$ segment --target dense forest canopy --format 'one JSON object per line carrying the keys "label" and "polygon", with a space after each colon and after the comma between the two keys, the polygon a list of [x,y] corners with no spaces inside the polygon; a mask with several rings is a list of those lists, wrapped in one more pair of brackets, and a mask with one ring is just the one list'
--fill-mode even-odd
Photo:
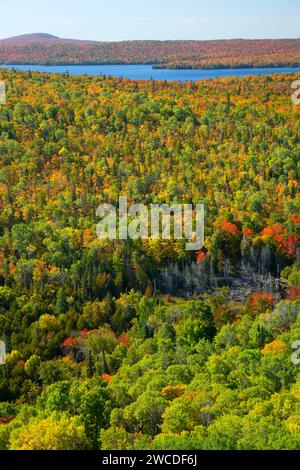
{"label": "dense forest canopy", "polygon": [[[291,103],[292,82],[300,78],[296,74],[238,78],[233,77],[190,83],[143,82],[106,77],[81,77],[1,70],[0,79],[6,81],[7,104],[0,106],[0,337],[7,345],[6,365],[0,366],[0,449],[295,449],[300,447],[300,366],[291,359],[293,342],[300,339],[300,274],[299,251],[300,225],[300,107]],[[96,239],[96,207],[103,202],[115,203],[125,193],[131,203],[204,203],[206,208],[205,247],[197,253],[186,253],[182,241],[151,240],[105,241]],[[267,288],[250,292],[244,302],[231,299],[229,287],[218,287],[194,298],[173,297],[162,291],[157,280],[162,269],[186,263],[217,277],[236,276],[242,262],[258,273],[272,274],[280,285],[280,298],[275,298]]]}
{"label": "dense forest canopy", "polygon": [[101,42],[63,39],[47,34],[32,34],[0,40],[0,64],[49,64],[54,65],[75,64],[153,64],[156,68],[205,69],[216,68],[300,66],[300,39],[278,39],[248,40],[244,39],[228,40],[193,41],[157,41],[153,40],[141,41]]}

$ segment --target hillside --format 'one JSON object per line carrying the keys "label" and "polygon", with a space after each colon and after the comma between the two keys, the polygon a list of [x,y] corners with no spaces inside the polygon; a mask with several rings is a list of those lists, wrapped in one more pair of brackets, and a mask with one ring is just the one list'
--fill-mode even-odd
{"label": "hillside", "polygon": [[[0,367],[0,450],[161,449],[222,449],[300,449],[300,390],[299,353],[292,346],[300,337],[300,182],[300,109],[291,103],[291,84],[300,74],[247,77],[233,77],[189,83],[170,83],[0,70],[0,78],[7,84],[7,101],[0,111],[0,335],[7,347],[6,364]],[[120,195],[128,195],[128,203],[205,203],[205,247],[198,252],[187,252],[181,240],[146,239],[104,240],[96,238],[96,209],[101,202],[116,204]],[[164,293],[158,276],[172,266],[174,275],[193,265],[193,272],[207,281],[206,292],[186,299]],[[217,280],[239,275],[242,265],[252,272],[266,275],[266,280],[242,302],[230,298],[230,288]],[[275,287],[269,281],[272,274],[277,278]]]}
{"label": "hillside", "polygon": [[151,64],[160,68],[217,68],[283,66],[300,66],[300,39],[267,40],[247,40],[243,39],[207,41],[139,41],[105,42],[87,41],[59,38],[45,33],[37,33],[0,40],[0,63],[5,64],[114,64]]}
{"label": "hillside", "polygon": [[35,33],[31,34],[27,34],[16,36],[11,37],[3,39],[0,40],[0,44],[21,45],[43,42],[48,42],[61,39],[56,36],[50,34],[44,33]]}

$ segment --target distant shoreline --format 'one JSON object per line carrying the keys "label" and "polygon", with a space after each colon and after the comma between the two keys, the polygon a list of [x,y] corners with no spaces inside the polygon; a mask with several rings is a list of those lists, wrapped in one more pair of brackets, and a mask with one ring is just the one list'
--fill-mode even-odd
{"label": "distant shoreline", "polygon": [[198,67],[182,66],[172,67],[167,64],[156,64],[145,62],[140,63],[110,62],[101,62],[97,63],[91,62],[74,63],[62,62],[46,62],[48,63],[40,62],[36,63],[28,62],[20,62],[16,63],[10,62],[6,63],[0,62],[1,67],[27,66],[64,67],[83,67],[87,66],[91,67],[106,66],[151,66],[153,70],[193,70],[197,71],[222,70],[264,69],[271,68],[277,69],[278,68],[300,68],[300,63],[284,64],[274,64],[252,65],[245,65],[245,64],[237,66],[233,65],[229,66],[225,66],[219,65]]}
{"label": "distant shoreline", "polygon": [[62,62],[57,63],[55,62],[46,62],[48,63],[40,62],[36,63],[28,62],[20,62],[16,63],[6,62],[0,62],[1,67],[5,66],[12,67],[24,66],[25,67],[29,66],[40,67],[94,67],[115,66],[129,66],[133,65],[140,66],[151,66],[153,70],[220,70],[224,70],[263,69],[274,68],[274,69],[281,68],[296,68],[300,67],[300,63],[286,64],[276,64],[254,65],[240,65],[208,67],[209,66],[201,67],[172,67],[162,64],[154,64],[146,62],[137,63],[117,62],[101,62],[97,63],[91,62],[82,62],[77,64],[66,62],[68,63]]}

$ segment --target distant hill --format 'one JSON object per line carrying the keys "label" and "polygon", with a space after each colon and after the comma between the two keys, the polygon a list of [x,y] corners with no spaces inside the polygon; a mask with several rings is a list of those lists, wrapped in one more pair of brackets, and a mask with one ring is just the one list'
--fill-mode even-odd
{"label": "distant hill", "polygon": [[60,38],[56,36],[50,34],[44,33],[35,33],[31,34],[27,34],[16,36],[15,36],[0,40],[0,44],[14,44],[19,45],[26,44],[30,44],[38,42],[47,42],[55,40],[60,40]]}
{"label": "distant hill", "polygon": [[0,40],[0,64],[39,64],[43,65],[102,64],[152,64],[158,68],[214,68],[255,67],[300,66],[300,39],[277,39],[251,40],[243,39],[203,41],[136,41],[104,42],[61,38],[45,33],[34,33]]}

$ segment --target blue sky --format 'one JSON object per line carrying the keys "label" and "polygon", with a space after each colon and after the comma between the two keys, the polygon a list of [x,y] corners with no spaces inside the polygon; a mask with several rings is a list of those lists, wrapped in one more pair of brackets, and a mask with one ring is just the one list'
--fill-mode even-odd
{"label": "blue sky", "polygon": [[1,0],[0,9],[0,38],[21,34],[36,32],[45,32],[64,37],[99,40],[158,39],[201,39],[246,38],[271,38],[300,37],[300,0],[294,0],[109,0]]}

